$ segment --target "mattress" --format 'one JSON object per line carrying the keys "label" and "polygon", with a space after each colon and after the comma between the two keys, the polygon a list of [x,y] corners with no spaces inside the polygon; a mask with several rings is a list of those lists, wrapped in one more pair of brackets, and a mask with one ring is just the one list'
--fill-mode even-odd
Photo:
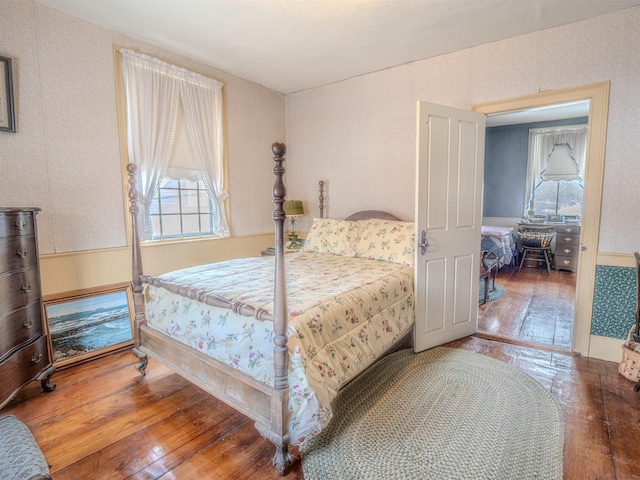
{"label": "mattress", "polygon": [[[320,431],[332,419],[331,402],[342,385],[353,378],[382,355],[411,329],[414,321],[413,296],[413,268],[385,261],[318,253],[301,252],[285,255],[289,319],[288,344],[290,359],[289,375],[291,420],[290,425],[291,442],[297,444]],[[167,288],[146,285],[146,319],[150,327],[200,351],[269,385],[273,385],[273,328],[271,322],[242,316],[224,308],[216,308],[172,292]],[[274,256],[236,260],[186,269],[156,277],[177,287],[212,293],[231,301],[244,303],[269,312],[273,309]]]}

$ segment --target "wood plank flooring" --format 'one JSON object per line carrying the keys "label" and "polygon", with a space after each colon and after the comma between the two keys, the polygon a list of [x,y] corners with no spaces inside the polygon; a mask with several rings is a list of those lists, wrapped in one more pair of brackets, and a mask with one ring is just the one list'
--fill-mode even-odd
{"label": "wood plank flooring", "polygon": [[494,337],[510,339],[525,343],[539,344],[570,351],[573,325],[576,281],[576,273],[552,270],[550,277],[545,268],[522,268],[521,273],[515,268],[504,265],[498,273],[495,281],[505,288],[505,295],[495,301],[491,301],[479,306],[478,331]]}
{"label": "wood plank flooring", "polygon": [[[30,427],[49,462],[55,480],[136,479],[278,479],[271,462],[273,447],[257,433],[251,421],[192,385],[153,360],[149,364],[147,377],[141,378],[134,368],[135,359],[129,352],[120,352],[57,372],[52,379],[59,385],[53,393],[43,393],[36,381],[20,392],[0,413],[14,414]],[[633,391],[633,383],[618,374],[617,364],[541,350],[469,336],[447,346],[469,350],[498,359],[525,371],[549,390],[561,406],[565,425],[565,479],[640,479],[638,448],[640,435],[640,396]],[[287,479],[304,479],[297,450],[293,448],[294,461]]]}

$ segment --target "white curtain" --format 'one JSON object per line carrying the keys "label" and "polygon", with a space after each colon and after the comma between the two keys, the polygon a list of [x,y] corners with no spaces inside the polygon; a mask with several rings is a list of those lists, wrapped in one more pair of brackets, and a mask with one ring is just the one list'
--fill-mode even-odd
{"label": "white curtain", "polygon": [[218,235],[223,236],[230,236],[224,208],[224,202],[229,193],[224,189],[223,161],[222,122],[222,83],[190,72],[186,76],[185,81],[181,83],[181,96],[185,113],[184,118],[191,140],[191,144],[196,154],[196,160],[203,175],[203,182],[209,194],[217,206],[213,220],[213,224]]}
{"label": "white curtain", "polygon": [[540,181],[548,180],[557,181],[566,181],[581,180],[580,167],[573,154],[573,148],[568,143],[556,143],[553,147],[552,151],[547,158],[547,164],[540,174]]}
{"label": "white curtain", "polygon": [[[576,176],[580,179],[584,178],[584,173],[586,158],[587,125],[564,126],[532,129],[529,130],[529,151],[527,171],[525,199],[524,212],[535,194],[535,188],[542,178],[541,174],[549,167],[549,158],[557,158],[558,154],[550,157],[557,145],[556,154],[568,152],[577,164],[578,172]],[[575,179],[575,165],[569,162],[563,163],[568,168],[566,174]],[[557,167],[552,165],[549,174]],[[555,171],[556,176],[563,172]]]}
{"label": "white curtain", "polygon": [[130,161],[138,166],[137,188],[140,195],[139,202],[142,212],[142,218],[147,220],[139,224],[141,238],[145,240],[151,239],[152,235],[151,223],[148,213],[152,199],[172,150],[178,104],[178,90],[177,79],[170,71],[170,65],[148,56],[126,49],[121,49],[123,77],[126,95],[128,152]]}
{"label": "white curtain", "polygon": [[151,239],[152,233],[148,211],[155,191],[162,176],[177,172],[175,167],[184,167],[184,161],[171,158],[174,152],[177,122],[184,122],[189,133],[190,149],[197,158],[186,162],[195,166],[201,172],[204,185],[214,202],[213,223],[216,233],[221,236],[230,236],[223,202],[229,195],[224,189],[222,119],[222,83],[152,57],[126,49],[120,49],[123,60],[123,72],[127,101],[129,159],[138,166],[138,189],[141,194],[140,201],[146,221],[140,226],[142,238],[146,240]]}

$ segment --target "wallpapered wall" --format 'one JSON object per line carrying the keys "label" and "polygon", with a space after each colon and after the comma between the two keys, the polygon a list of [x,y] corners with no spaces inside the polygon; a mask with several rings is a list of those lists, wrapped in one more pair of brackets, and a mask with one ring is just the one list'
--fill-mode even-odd
{"label": "wallpapered wall", "polygon": [[285,138],[284,97],[280,94],[203,64],[61,13],[28,0],[0,1],[0,55],[13,58],[14,80],[18,134],[0,132],[0,206],[37,206],[43,209],[39,219],[40,253],[68,252],[126,246],[123,183],[124,173],[121,167],[116,110],[113,45],[129,47],[222,81],[225,106],[231,228],[234,235],[269,232],[273,229],[271,214],[273,207],[271,193],[273,183],[271,143]]}
{"label": "wallpapered wall", "polygon": [[630,327],[635,321],[636,295],[636,268],[597,265],[596,270],[596,276],[593,315],[591,329],[591,334],[610,338],[627,339]]}
{"label": "wallpapered wall", "polygon": [[[287,137],[287,185],[290,198],[303,199],[308,214],[301,222],[301,228],[310,227],[312,217],[317,215],[318,179],[326,182],[327,215],[340,218],[361,209],[384,209],[406,219],[414,218],[416,105],[418,99],[464,108],[487,101],[609,80],[611,84],[599,252],[628,253],[640,249],[640,211],[637,207],[637,180],[640,176],[640,101],[640,7],[625,11],[424,60],[287,96],[282,95],[198,62],[68,16],[28,0],[0,1],[0,55],[13,57],[18,134],[0,132],[0,206],[38,206],[44,209],[39,219],[41,253],[70,252],[126,246],[123,177],[119,149],[112,46],[116,44],[135,49],[224,82],[228,169],[232,234],[237,235],[270,232],[272,204],[271,142]],[[621,338],[622,327],[599,315],[597,308],[614,298],[618,272],[599,268],[595,280],[612,287],[611,296],[595,298],[592,334]],[[50,291],[55,291],[56,273],[49,272]],[[78,287],[93,286],[96,280],[82,278]],[[626,309],[618,317],[627,319]]]}
{"label": "wallpapered wall", "polygon": [[[637,207],[637,180],[640,176],[640,101],[640,8],[632,8],[609,15],[500,41],[362,76],[323,87],[287,95],[287,137],[289,144],[289,186],[293,194],[304,201],[316,212],[317,180],[326,179],[328,186],[328,207],[330,216],[343,217],[357,209],[386,209],[405,219],[414,218],[416,101],[423,100],[468,109],[479,103],[609,80],[611,86],[600,235],[598,251],[626,253],[640,249],[640,211]],[[312,220],[310,215],[302,221],[307,227]]]}

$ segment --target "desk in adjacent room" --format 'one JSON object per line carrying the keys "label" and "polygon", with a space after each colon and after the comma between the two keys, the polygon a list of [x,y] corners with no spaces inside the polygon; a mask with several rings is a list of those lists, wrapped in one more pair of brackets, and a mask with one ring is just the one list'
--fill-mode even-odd
{"label": "desk in adjacent room", "polygon": [[[580,238],[581,224],[577,223],[544,223],[522,222],[518,224],[518,232],[525,229],[529,232],[534,232],[537,226],[541,226],[540,230],[548,231],[551,225],[556,234],[555,239],[555,246],[551,246],[554,254],[554,270],[567,270],[573,272],[577,271]],[[519,239],[518,244],[518,252],[521,253],[522,247]]]}

